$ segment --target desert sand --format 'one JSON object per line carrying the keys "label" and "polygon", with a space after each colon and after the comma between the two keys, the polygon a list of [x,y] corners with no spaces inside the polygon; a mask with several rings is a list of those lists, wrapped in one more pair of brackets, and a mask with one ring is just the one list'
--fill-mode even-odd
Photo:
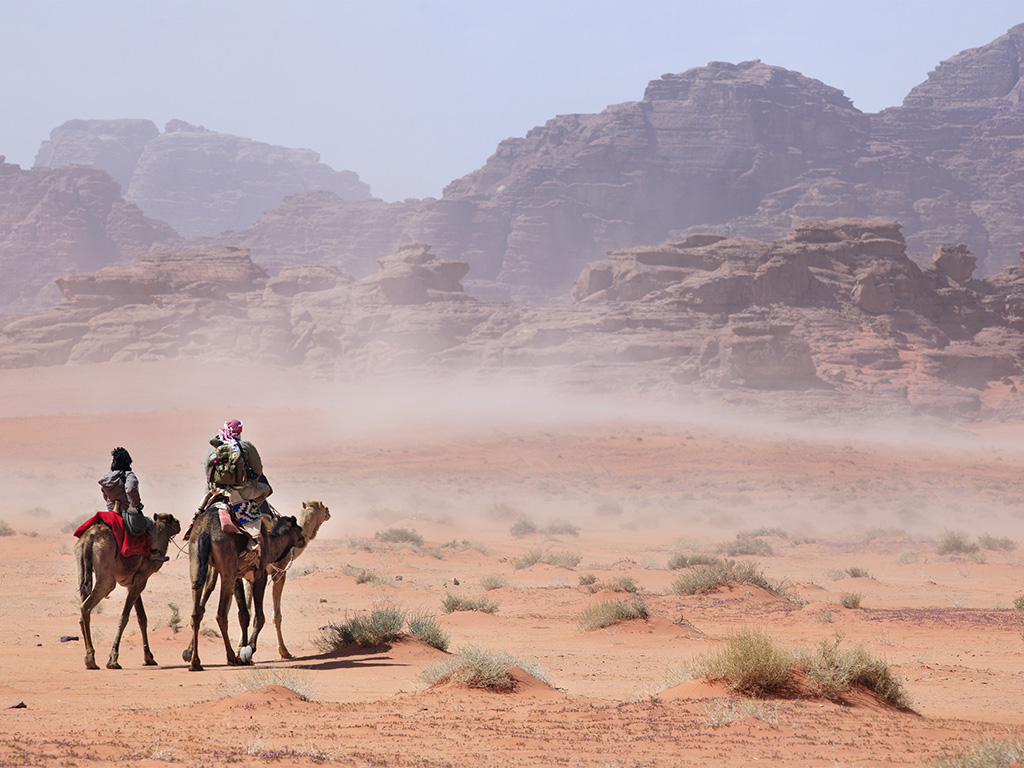
{"label": "desert sand", "polygon": [[[356,766],[843,766],[930,765],[936,757],[970,749],[980,738],[1010,739],[1024,732],[1024,613],[1012,607],[1023,590],[1020,549],[981,549],[976,555],[938,555],[937,543],[947,531],[1021,542],[1024,516],[1024,444],[1015,425],[915,423],[801,423],[713,409],[706,405],[559,396],[523,382],[382,382],[360,387],[298,378],[286,371],[242,372],[231,382],[205,368],[136,363],[1,372],[0,517],[14,532],[0,538],[0,576],[4,598],[0,638],[0,765],[329,764]],[[134,617],[120,648],[121,670],[85,670],[79,624],[73,526],[99,507],[98,479],[117,444],[132,451],[148,513],[172,513],[186,526],[203,494],[202,462],[208,436],[228,417],[239,417],[264,459],[278,511],[294,515],[308,498],[326,502],[333,515],[290,571],[284,598],[284,636],[295,659],[279,659],[271,624],[263,632],[253,666],[227,667],[220,639],[202,635],[203,672],[191,672],[180,656],[189,639],[188,550],[180,535],[144,594],[156,667],[145,667]],[[749,702],[721,685],[687,677],[686,663],[751,627],[793,650],[837,637],[889,661],[914,703],[901,711],[865,695],[838,704],[808,695]],[[450,652],[469,645],[510,652],[549,681],[523,673],[510,694],[426,684],[419,674],[446,654],[409,638],[381,648],[324,653],[315,642],[323,627],[384,603],[433,613],[450,638]],[[773,528],[765,537],[775,554],[752,557],[769,578],[788,582],[791,599],[740,584],[695,597],[674,594],[668,561],[676,552],[713,553],[741,531]],[[590,574],[601,584],[632,576],[650,616],[585,632],[577,620],[586,606],[623,593],[592,592],[579,582]],[[125,594],[119,586],[92,619],[99,662],[106,661]],[[575,568],[539,564],[517,569],[514,560],[535,549],[579,554]],[[496,601],[497,612],[441,612],[443,598],[450,594]],[[383,544],[374,535],[390,527],[414,530],[424,545]],[[568,532],[512,536],[517,518]],[[842,607],[842,596],[860,594],[860,608]],[[506,582],[485,591],[485,576]],[[357,584],[360,569],[379,577]]]}

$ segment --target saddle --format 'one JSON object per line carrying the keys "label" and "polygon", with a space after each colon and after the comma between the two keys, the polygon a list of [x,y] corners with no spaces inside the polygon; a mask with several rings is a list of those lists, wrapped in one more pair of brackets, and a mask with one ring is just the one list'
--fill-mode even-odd
{"label": "saddle", "polygon": [[261,560],[262,542],[268,534],[278,513],[268,503],[269,515],[261,513],[260,504],[243,500],[234,500],[229,489],[215,488],[208,492],[194,514],[193,518],[183,538],[188,540],[195,522],[201,514],[210,509],[217,510],[222,530],[227,533],[240,534],[247,536],[246,550],[239,555],[239,571],[242,578],[253,581],[260,568]]}

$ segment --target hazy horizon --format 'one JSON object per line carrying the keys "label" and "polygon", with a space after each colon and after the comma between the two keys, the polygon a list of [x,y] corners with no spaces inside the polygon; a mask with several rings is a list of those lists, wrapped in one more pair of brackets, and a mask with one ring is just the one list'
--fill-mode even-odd
{"label": "hazy horizon", "polygon": [[865,113],[895,106],[941,62],[964,50],[987,44],[1024,19],[1019,4],[1007,1],[779,1],[667,2],[660,0],[469,2],[458,0],[371,2],[259,2],[0,0],[6,31],[0,64],[8,74],[6,114],[0,133],[0,155],[28,169],[52,129],[71,119],[144,118],[162,128],[172,118],[275,145],[316,150],[333,169],[355,171],[378,198],[439,197],[446,184],[482,166],[501,140],[524,134],[559,114],[598,112],[611,104],[640,99],[649,80],[716,61],[758,60],[792,69],[840,89]]}

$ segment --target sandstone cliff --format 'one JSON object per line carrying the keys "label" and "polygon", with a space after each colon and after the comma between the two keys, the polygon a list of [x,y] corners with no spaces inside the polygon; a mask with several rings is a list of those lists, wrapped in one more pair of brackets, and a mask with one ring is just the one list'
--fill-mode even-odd
{"label": "sandstone cliff", "polygon": [[72,120],[53,130],[36,157],[35,166],[56,168],[71,164],[85,164],[104,169],[121,184],[125,199],[139,206],[149,216],[168,222],[185,236],[209,235],[250,226],[262,213],[274,209],[287,195],[310,190],[327,190],[352,201],[369,197],[369,188],[351,171],[335,171],[321,162],[318,154],[310,150],[285,148],[212,131],[177,120],[169,122],[162,133],[148,120]]}
{"label": "sandstone cliff", "polygon": [[576,304],[559,306],[521,306],[475,300],[460,285],[468,265],[436,256],[428,244],[413,243],[380,260],[377,272],[358,280],[329,265],[288,267],[271,277],[242,249],[146,255],[133,264],[64,276],[57,281],[64,298],[47,313],[13,319],[0,327],[0,367],[75,363],[190,358],[221,365],[233,359],[294,367],[341,379],[395,375],[419,377],[461,371],[479,375],[538,375],[564,386],[595,391],[658,393],[661,397],[792,404],[808,412],[873,410],[964,417],[998,414],[1020,418],[1017,390],[1024,382],[1024,265],[986,279],[974,277],[974,256],[963,246],[940,247],[930,258],[910,257],[898,224],[875,220],[843,219],[808,223],[775,242],[705,235],[659,245],[619,250],[583,269],[575,285]]}

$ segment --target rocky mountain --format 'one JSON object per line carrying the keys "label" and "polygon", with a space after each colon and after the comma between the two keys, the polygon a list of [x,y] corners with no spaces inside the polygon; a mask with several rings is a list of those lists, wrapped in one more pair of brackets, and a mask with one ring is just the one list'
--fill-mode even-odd
{"label": "rocky mountain", "polygon": [[641,101],[612,105],[599,114],[558,116],[524,136],[503,141],[481,169],[452,183],[440,198],[391,205],[375,200],[352,203],[310,193],[290,198],[251,227],[210,241],[210,245],[244,245],[259,262],[274,266],[302,263],[311,253],[359,276],[373,270],[372,254],[388,252],[410,238],[431,242],[438,254],[470,263],[473,290],[480,295],[530,301],[562,300],[581,267],[610,250],[653,244],[699,232],[774,240],[808,220],[853,216],[899,221],[912,251],[930,252],[944,243],[967,243],[986,275],[1015,263],[1023,241],[1024,103],[1020,98],[1024,24],[987,46],[964,52],[942,64],[898,106],[873,116],[858,111],[841,91],[800,74],[756,61],[732,64],[718,62],[650,82]]}
{"label": "rocky mountain", "polygon": [[974,277],[976,259],[964,245],[939,247],[931,258],[910,257],[898,223],[874,220],[842,219],[808,223],[774,242],[706,234],[657,245],[618,250],[584,268],[576,282],[571,305],[528,306],[479,301],[466,294],[461,283],[469,265],[435,255],[429,244],[411,243],[382,259],[376,273],[358,280],[331,266],[292,266],[271,277],[242,249],[144,255],[134,264],[63,276],[57,282],[64,298],[46,313],[13,319],[0,326],[0,367],[186,358],[218,364],[231,359],[290,366],[340,379],[390,375],[419,377],[465,370],[479,376],[538,375],[561,385],[591,391],[656,393],[677,399],[790,402],[796,410],[919,412],[964,418],[998,414],[1020,417],[1017,390],[1024,382],[1024,265],[987,278]]}
{"label": "rocky mountain", "polygon": [[70,271],[97,269],[105,265],[127,261],[147,251],[157,242],[174,243],[177,234],[165,223],[147,218],[139,208],[122,200],[117,183],[104,171],[83,166],[74,166],[54,170],[42,168],[23,171],[18,165],[5,163],[0,155],[0,315],[38,311],[49,306],[60,297],[53,283],[54,276]]}
{"label": "rocky mountain", "polygon": [[177,231],[186,236],[214,235],[226,230],[241,229],[253,223],[263,213],[277,207],[286,196],[310,190],[326,190],[351,201],[369,197],[370,189],[352,171],[335,171],[321,162],[318,154],[310,150],[279,147],[194,126],[180,120],[169,121],[162,134],[149,120],[70,120],[52,131],[49,140],[42,143],[34,166],[56,168],[72,164],[87,164],[107,171],[121,185],[125,199],[141,208],[147,215],[170,223]]}

